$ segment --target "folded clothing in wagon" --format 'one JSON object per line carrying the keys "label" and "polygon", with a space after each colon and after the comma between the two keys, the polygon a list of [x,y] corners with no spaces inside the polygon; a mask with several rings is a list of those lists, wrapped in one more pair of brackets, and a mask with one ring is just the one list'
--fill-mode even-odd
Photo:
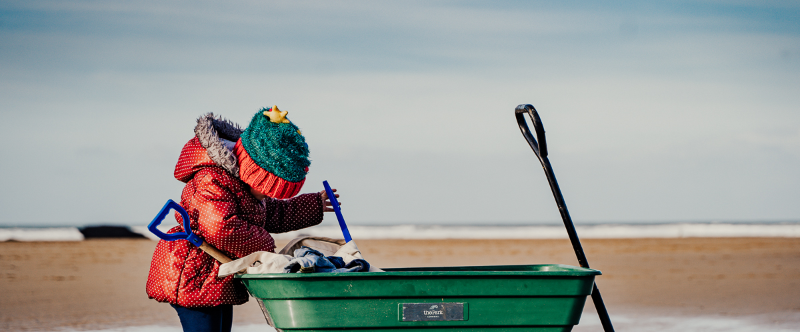
{"label": "folded clothing in wagon", "polygon": [[250,274],[312,272],[382,272],[384,271],[367,263],[354,241],[347,242],[321,237],[301,237],[291,241],[278,253],[262,251],[256,252],[236,260],[221,265],[218,274],[220,278],[237,273]]}
{"label": "folded clothing in wagon", "polygon": [[352,259],[349,263],[345,263],[343,258],[338,256],[325,256],[318,251],[308,247],[303,247],[294,251],[294,257],[284,269],[284,273],[302,273],[325,272],[369,272],[370,264],[363,259]]}

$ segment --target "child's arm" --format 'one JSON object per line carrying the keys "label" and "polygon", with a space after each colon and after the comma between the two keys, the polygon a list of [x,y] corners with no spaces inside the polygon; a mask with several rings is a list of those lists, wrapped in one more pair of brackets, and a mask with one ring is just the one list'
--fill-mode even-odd
{"label": "child's arm", "polygon": [[267,221],[263,228],[272,233],[283,233],[313,226],[322,222],[323,216],[323,199],[321,193],[310,193],[283,200],[266,197]]}

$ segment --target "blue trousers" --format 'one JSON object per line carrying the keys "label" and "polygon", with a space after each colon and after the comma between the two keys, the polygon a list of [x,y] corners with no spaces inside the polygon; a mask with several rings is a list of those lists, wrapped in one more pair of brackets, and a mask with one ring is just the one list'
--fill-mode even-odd
{"label": "blue trousers", "polygon": [[188,308],[172,304],[172,306],[177,312],[181,322],[182,326],[184,332],[231,332],[233,305],[222,305],[214,307],[210,307]]}

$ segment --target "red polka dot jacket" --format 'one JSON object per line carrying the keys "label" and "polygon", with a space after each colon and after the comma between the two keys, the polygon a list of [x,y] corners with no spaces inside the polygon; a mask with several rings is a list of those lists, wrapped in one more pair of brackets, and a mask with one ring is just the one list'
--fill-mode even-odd
{"label": "red polka dot jacket", "polygon": [[[317,194],[306,194],[283,200],[267,198],[264,203],[253,196],[246,184],[239,179],[235,156],[225,146],[225,140],[235,142],[242,131],[236,125],[209,114],[199,119],[195,130],[196,136],[184,146],[175,169],[175,177],[186,184],[181,196],[180,204],[187,212],[191,220],[192,231],[232,259],[236,259],[257,251],[274,251],[275,245],[270,233],[283,233],[319,224],[323,218],[321,195]],[[220,263],[187,241],[161,241],[157,245],[152,260],[146,288],[149,297],[161,302],[167,302],[186,307],[203,307],[227,304],[242,304],[248,301],[248,293],[242,284],[232,276],[217,278]],[[183,232],[181,216],[175,213],[178,224],[168,232]]]}

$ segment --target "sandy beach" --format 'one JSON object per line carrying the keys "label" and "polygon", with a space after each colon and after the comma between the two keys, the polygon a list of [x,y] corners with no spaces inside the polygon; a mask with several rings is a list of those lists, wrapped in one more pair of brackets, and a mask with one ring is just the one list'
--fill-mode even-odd
{"label": "sandy beach", "polygon": [[[758,317],[767,323],[782,324],[797,322],[800,315],[800,238],[681,238],[677,239],[592,239],[582,241],[592,267],[604,272],[597,281],[613,319],[614,315],[693,316]],[[155,241],[110,239],[73,242],[0,242],[0,329],[4,331],[95,330],[119,327],[162,325],[179,326],[177,317],[169,306],[148,299],[143,290]],[[363,240],[358,243],[365,256],[372,264],[382,267],[531,264],[555,263],[577,265],[568,240]],[[254,300],[236,308],[234,325],[264,324],[264,319]],[[586,316],[592,312],[591,301],[587,301]]]}

